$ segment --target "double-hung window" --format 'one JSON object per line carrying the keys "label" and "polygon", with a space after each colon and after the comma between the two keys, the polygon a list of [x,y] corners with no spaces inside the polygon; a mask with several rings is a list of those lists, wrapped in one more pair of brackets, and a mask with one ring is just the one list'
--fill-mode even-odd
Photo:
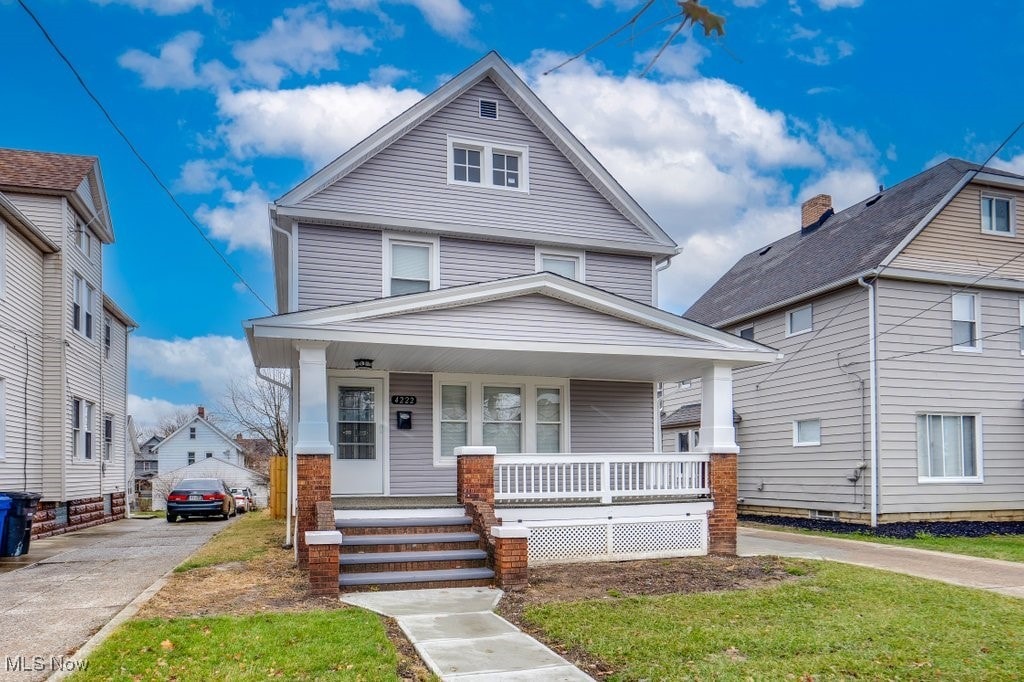
{"label": "double-hung window", "polygon": [[441,384],[440,389],[440,431],[439,438],[441,454],[453,454],[455,448],[466,446],[469,442],[469,384]]}
{"label": "double-hung window", "polygon": [[449,137],[448,156],[448,184],[497,188],[519,191],[528,191],[529,156],[528,147],[514,144],[471,140]]}
{"label": "double-hung window", "polygon": [[422,238],[400,235],[384,235],[384,296],[391,296],[424,292],[439,288],[439,241],[435,238]]}
{"label": "double-hung window", "polygon": [[584,265],[585,257],[583,252],[566,250],[537,248],[535,252],[536,272],[550,272],[571,279],[579,281],[585,281]]}
{"label": "double-hung window", "polygon": [[110,461],[112,456],[113,434],[113,416],[109,414],[105,414],[103,421],[103,459],[106,461]]}
{"label": "double-hung window", "polygon": [[982,480],[980,460],[980,418],[975,415],[919,414],[917,418],[919,480],[926,482],[978,482]]}
{"label": "double-hung window", "polygon": [[787,312],[787,336],[805,333],[813,330],[813,306],[810,304]]}
{"label": "double-hung window", "polygon": [[7,226],[3,221],[0,221],[0,298],[4,297],[6,278],[6,260],[5,256],[6,250]]}
{"label": "double-hung window", "polygon": [[522,452],[523,410],[521,387],[503,386],[486,386],[482,386],[482,445],[495,447],[498,453],[513,453]]}
{"label": "double-hung window", "polygon": [[95,301],[95,289],[90,285],[80,275],[75,274],[73,278],[73,295],[72,320],[74,330],[88,338],[93,339],[93,313]]}
{"label": "double-hung window", "polygon": [[75,459],[91,461],[94,455],[94,428],[95,404],[79,398],[72,398],[72,452]]}
{"label": "double-hung window", "polygon": [[536,387],[536,453],[557,453],[561,451],[562,433],[562,391],[560,387]]}
{"label": "double-hung window", "polygon": [[104,334],[103,338],[104,350],[104,358],[110,360],[112,338],[111,335],[111,322],[110,318],[105,316],[104,319]]}
{"label": "double-hung window", "polygon": [[981,210],[982,232],[992,234],[1011,236],[1015,233],[1014,206],[1014,200],[1009,197],[996,196],[983,194],[981,198]]}
{"label": "double-hung window", "polygon": [[191,451],[187,453],[187,464],[190,465],[195,464],[196,460],[196,453]]}
{"label": "double-hung window", "polygon": [[190,427],[189,430],[189,439],[191,440],[195,440],[197,436],[196,431],[196,427]]}
{"label": "double-hung window", "polygon": [[699,445],[699,429],[693,429],[681,432],[677,436],[677,451],[684,453],[696,451]]}
{"label": "double-hung window", "polygon": [[965,293],[953,294],[952,301],[952,338],[954,351],[966,351],[975,352],[981,350],[979,317],[979,298],[977,294]]}

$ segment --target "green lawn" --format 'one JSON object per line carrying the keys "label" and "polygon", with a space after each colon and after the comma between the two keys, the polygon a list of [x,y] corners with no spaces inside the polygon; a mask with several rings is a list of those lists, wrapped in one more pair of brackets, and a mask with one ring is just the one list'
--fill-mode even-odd
{"label": "green lawn", "polygon": [[268,614],[243,617],[222,616],[201,618],[159,619],[131,621],[121,627],[89,657],[86,670],[71,677],[76,682],[95,680],[263,680],[276,678],[287,680],[397,680],[397,656],[377,615],[358,609]]}
{"label": "green lawn", "polygon": [[[272,518],[268,510],[263,510],[243,515],[229,526],[230,532],[220,531],[192,556],[176,568],[176,573],[236,561],[247,561],[263,554],[283,540],[283,523]],[[281,528],[281,534],[274,534],[276,528]],[[193,524],[198,521],[186,521]]]}
{"label": "green lawn", "polygon": [[868,569],[826,562],[794,562],[794,572],[811,571],[807,578],[773,587],[740,591],[553,604],[529,607],[524,616],[552,639],[569,646],[579,646],[611,664],[618,672],[614,680],[762,680],[901,679],[998,680],[1019,679],[1024,666],[1024,647],[1020,646],[1024,616],[1024,600]]}

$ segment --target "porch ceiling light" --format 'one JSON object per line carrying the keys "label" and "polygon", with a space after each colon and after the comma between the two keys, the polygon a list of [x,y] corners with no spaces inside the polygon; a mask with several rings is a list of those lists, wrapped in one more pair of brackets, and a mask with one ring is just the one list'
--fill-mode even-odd
{"label": "porch ceiling light", "polygon": [[373,363],[372,359],[361,358],[354,360],[356,370],[357,369],[372,369]]}

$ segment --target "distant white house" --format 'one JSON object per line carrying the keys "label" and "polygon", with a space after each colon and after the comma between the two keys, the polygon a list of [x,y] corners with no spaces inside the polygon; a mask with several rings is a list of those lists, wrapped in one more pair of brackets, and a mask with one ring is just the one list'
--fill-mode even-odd
{"label": "distant white house", "polygon": [[186,479],[195,478],[212,478],[224,480],[229,487],[247,487],[252,489],[257,508],[265,508],[268,503],[268,486],[269,480],[267,476],[235,463],[227,462],[216,457],[200,459],[193,464],[184,466],[172,471],[161,473],[152,479],[152,510],[166,510],[166,497],[176,484]]}
{"label": "distant white house", "polygon": [[207,420],[204,407],[199,406],[195,417],[164,438],[165,439],[151,448],[157,458],[157,474],[161,475],[172,472],[207,459],[214,459],[244,468],[244,452],[238,442]]}

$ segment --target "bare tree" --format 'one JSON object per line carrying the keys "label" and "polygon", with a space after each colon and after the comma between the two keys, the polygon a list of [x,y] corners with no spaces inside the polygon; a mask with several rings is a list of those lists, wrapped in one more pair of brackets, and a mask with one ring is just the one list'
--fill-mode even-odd
{"label": "bare tree", "polygon": [[161,419],[153,429],[153,435],[165,438],[175,431],[189,422],[197,415],[194,409],[182,408],[177,410],[173,413]]}
{"label": "bare tree", "polygon": [[290,391],[285,387],[289,383],[290,374],[288,370],[274,369],[267,372],[266,376],[274,380],[274,384],[254,376],[244,380],[236,380],[228,385],[225,398],[221,405],[221,411],[225,413],[228,420],[236,423],[242,430],[255,437],[269,441],[272,455],[283,456],[288,455]]}

